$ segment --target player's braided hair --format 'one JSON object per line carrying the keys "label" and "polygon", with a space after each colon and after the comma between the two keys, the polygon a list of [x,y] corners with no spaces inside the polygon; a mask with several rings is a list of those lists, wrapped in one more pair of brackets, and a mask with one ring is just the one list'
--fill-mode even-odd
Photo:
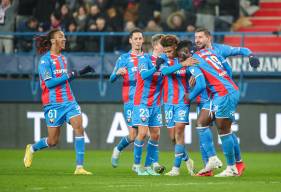
{"label": "player's braided hair", "polygon": [[179,44],[179,39],[174,35],[166,35],[162,38],[161,39],[160,44],[164,47],[177,46],[178,42]]}
{"label": "player's braided hair", "polygon": [[60,29],[54,29],[50,31],[46,34],[37,36],[33,39],[35,39],[35,43],[36,49],[39,54],[43,54],[49,50],[50,50],[51,46],[51,40],[54,36],[55,33],[61,31]]}

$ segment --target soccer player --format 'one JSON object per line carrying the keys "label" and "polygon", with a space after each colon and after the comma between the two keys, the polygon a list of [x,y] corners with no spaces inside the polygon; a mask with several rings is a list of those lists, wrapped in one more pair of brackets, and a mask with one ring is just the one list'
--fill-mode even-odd
{"label": "soccer player", "polygon": [[[230,77],[232,77],[232,73],[230,65],[225,61],[225,57],[241,55],[244,56],[248,56],[251,65],[256,68],[259,64],[258,60],[252,53],[248,48],[238,47],[232,47],[227,45],[221,44],[212,43],[212,37],[210,33],[207,29],[203,28],[198,28],[195,32],[195,43],[198,50],[206,48],[209,48],[215,51],[218,57],[222,56],[221,61],[222,59],[222,64],[224,68]],[[215,166],[220,167],[222,162],[217,158],[215,148],[213,142],[212,133],[210,129],[211,123],[202,121],[202,119],[198,119],[197,124],[197,132],[199,137],[200,149],[205,166],[209,167],[210,166]],[[209,116],[211,108],[210,107],[210,92],[204,90],[196,99],[198,105],[197,109],[198,113],[202,113],[202,116]],[[242,160],[239,145],[236,134],[232,132],[233,140],[234,138],[235,150],[236,166],[241,176],[245,168],[245,165]],[[198,176],[213,176],[212,171],[204,172],[199,171]],[[209,159],[210,161],[208,165]]]}
{"label": "soccer player", "polygon": [[[238,176],[238,171],[235,164],[235,155],[234,153],[235,149],[234,140],[231,131],[231,124],[234,119],[234,115],[239,99],[239,89],[227,73],[220,60],[218,55],[213,50],[209,49],[202,49],[194,54],[192,57],[196,58],[200,63],[197,65],[201,70],[206,80],[206,85],[205,85],[201,86],[201,91],[198,91],[198,89],[194,89],[189,93],[185,94],[188,100],[192,100],[203,91],[205,86],[211,91],[212,96],[211,103],[210,107],[214,109],[210,113],[214,116],[216,124],[218,129],[218,133],[222,142],[222,147],[225,157],[227,161],[227,168],[222,172],[216,175],[217,177],[221,177]],[[198,119],[202,119],[210,123],[212,120],[211,116],[206,116],[200,112]],[[208,165],[209,161],[205,168],[205,172],[210,171]],[[204,80],[202,83],[205,84]]]}
{"label": "soccer player", "polygon": [[114,147],[111,160],[112,165],[115,169],[118,165],[118,162],[121,151],[125,149],[130,143],[134,142],[137,134],[137,127],[133,127],[132,121],[132,117],[134,102],[133,104],[136,86],[137,68],[138,68],[139,60],[138,56],[143,55],[142,49],[142,45],[144,41],[143,32],[139,29],[135,29],[130,32],[129,37],[129,42],[131,45],[131,50],[127,53],[121,55],[118,59],[115,67],[110,77],[110,81],[113,82],[119,77],[123,77],[123,84],[122,93],[124,105],[124,113],[127,124],[129,128],[129,135],[122,138],[118,144]]}
{"label": "soccer player", "polygon": [[[138,134],[134,142],[134,166],[135,172],[139,175],[160,175],[159,172],[163,172],[165,168],[158,163],[158,159],[159,149],[158,149],[160,134],[160,129],[162,126],[162,116],[161,111],[162,99],[163,77],[160,71],[161,61],[158,57],[163,51],[163,48],[159,41],[165,36],[161,34],[153,35],[151,41],[153,49],[152,54],[146,54],[140,57],[138,68],[137,81],[136,90],[134,98],[133,119],[133,125],[138,126]],[[142,147],[149,130],[150,137],[147,143],[147,154],[145,164],[145,168],[143,171],[141,167]],[[151,165],[154,165],[152,170]]]}
{"label": "soccer player", "polygon": [[[163,46],[165,55],[161,56],[163,60],[163,67],[161,71],[164,76],[165,74],[164,81],[164,89],[163,87],[164,95],[163,95],[165,114],[165,118],[170,138],[175,144],[175,156],[173,168],[165,175],[172,176],[177,176],[180,174],[179,169],[183,159],[186,163],[187,168],[190,175],[194,175],[194,164],[192,159],[190,159],[185,148],[184,143],[184,131],[185,127],[189,122],[189,117],[188,119],[190,105],[188,101],[185,99],[184,95],[188,90],[187,74],[186,69],[180,69],[183,67],[176,56],[176,48],[179,41],[177,37],[173,35],[167,35],[161,39],[161,45]],[[190,63],[195,63],[199,61],[197,61],[190,58]]]}
{"label": "soccer player", "polygon": [[66,40],[64,33],[58,29],[54,29],[44,36],[40,36],[36,39],[37,49],[40,54],[44,54],[41,58],[38,68],[42,93],[42,100],[45,119],[48,131],[48,137],[42,138],[34,144],[29,144],[26,146],[26,150],[24,158],[24,164],[27,169],[32,165],[33,153],[42,149],[49,147],[53,147],[57,145],[59,141],[60,131],[61,126],[66,122],[70,123],[74,129],[75,135],[76,166],[74,174],[81,175],[91,175],[92,173],[87,171],[83,168],[85,147],[84,134],[84,130],[82,126],[82,121],[81,110],[74,97],[69,82],[79,75],[85,74],[94,70],[89,66],[78,72],[76,71],[72,71],[68,72],[66,58],[60,53],[65,47]]}

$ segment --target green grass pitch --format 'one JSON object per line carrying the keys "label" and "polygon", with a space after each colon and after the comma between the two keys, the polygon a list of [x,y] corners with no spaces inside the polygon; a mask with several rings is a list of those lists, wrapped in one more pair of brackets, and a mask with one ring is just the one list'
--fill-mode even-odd
{"label": "green grass pitch", "polygon": [[[133,154],[129,150],[121,154],[120,165],[118,168],[112,168],[110,163],[111,151],[87,151],[85,161],[85,168],[93,172],[93,176],[74,176],[73,173],[75,166],[75,153],[71,150],[48,150],[41,151],[35,154],[32,167],[28,169],[24,168],[22,161],[25,150],[2,150],[0,152],[0,192],[24,192],[47,191],[54,192],[58,191],[69,192],[73,192],[88,191],[86,192],[98,191],[107,192],[105,191],[123,192],[127,191],[134,192],[140,191],[145,192],[168,192],[173,191],[178,192],[182,191],[187,192],[197,191],[204,192],[221,192],[233,191],[240,192],[244,191],[251,192],[256,192],[260,191],[265,192],[276,192],[281,191],[281,153],[243,153],[243,157],[247,167],[245,173],[242,177],[228,178],[216,178],[212,177],[206,178],[192,177],[188,175],[184,164],[182,164],[181,171],[181,175],[177,177],[159,176],[137,176],[131,170],[133,159]],[[173,152],[160,152],[160,162],[166,166],[168,170],[172,167],[173,156]],[[201,168],[202,164],[198,153],[193,152],[189,155],[195,160],[197,171]],[[224,159],[222,154],[218,154],[223,161]]]}

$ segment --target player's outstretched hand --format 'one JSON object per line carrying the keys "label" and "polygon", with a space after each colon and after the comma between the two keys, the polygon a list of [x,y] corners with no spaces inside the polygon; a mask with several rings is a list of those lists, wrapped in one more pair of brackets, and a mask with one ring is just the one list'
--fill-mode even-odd
{"label": "player's outstretched hand", "polygon": [[156,60],[156,66],[155,67],[157,71],[160,69],[161,65],[165,63],[165,60],[162,58],[158,57]]}
{"label": "player's outstretched hand", "polygon": [[125,67],[121,67],[123,68],[119,68],[116,73],[116,75],[121,75],[121,76],[125,75],[127,71]]}
{"label": "player's outstretched hand", "polygon": [[89,73],[94,73],[95,71],[95,69],[89,65],[87,65],[87,66],[78,71],[78,75],[82,76]]}
{"label": "player's outstretched hand", "polygon": [[185,96],[187,103],[190,103],[189,95],[188,91],[186,94],[185,92]]}
{"label": "player's outstretched hand", "polygon": [[191,88],[195,86],[196,81],[194,76],[191,76],[189,80],[189,85]]}
{"label": "player's outstretched hand", "polygon": [[256,56],[252,55],[250,55],[249,58],[249,62],[251,66],[251,67],[256,68],[258,68],[260,64],[259,60]]}

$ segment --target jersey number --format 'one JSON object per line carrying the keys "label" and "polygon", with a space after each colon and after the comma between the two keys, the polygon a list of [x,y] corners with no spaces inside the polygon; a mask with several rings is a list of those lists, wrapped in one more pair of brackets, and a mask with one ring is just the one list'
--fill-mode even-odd
{"label": "jersey number", "polygon": [[218,58],[214,55],[209,56],[211,57],[206,58],[206,61],[211,62],[214,67],[218,70],[221,70],[223,67],[222,63],[220,62]]}

